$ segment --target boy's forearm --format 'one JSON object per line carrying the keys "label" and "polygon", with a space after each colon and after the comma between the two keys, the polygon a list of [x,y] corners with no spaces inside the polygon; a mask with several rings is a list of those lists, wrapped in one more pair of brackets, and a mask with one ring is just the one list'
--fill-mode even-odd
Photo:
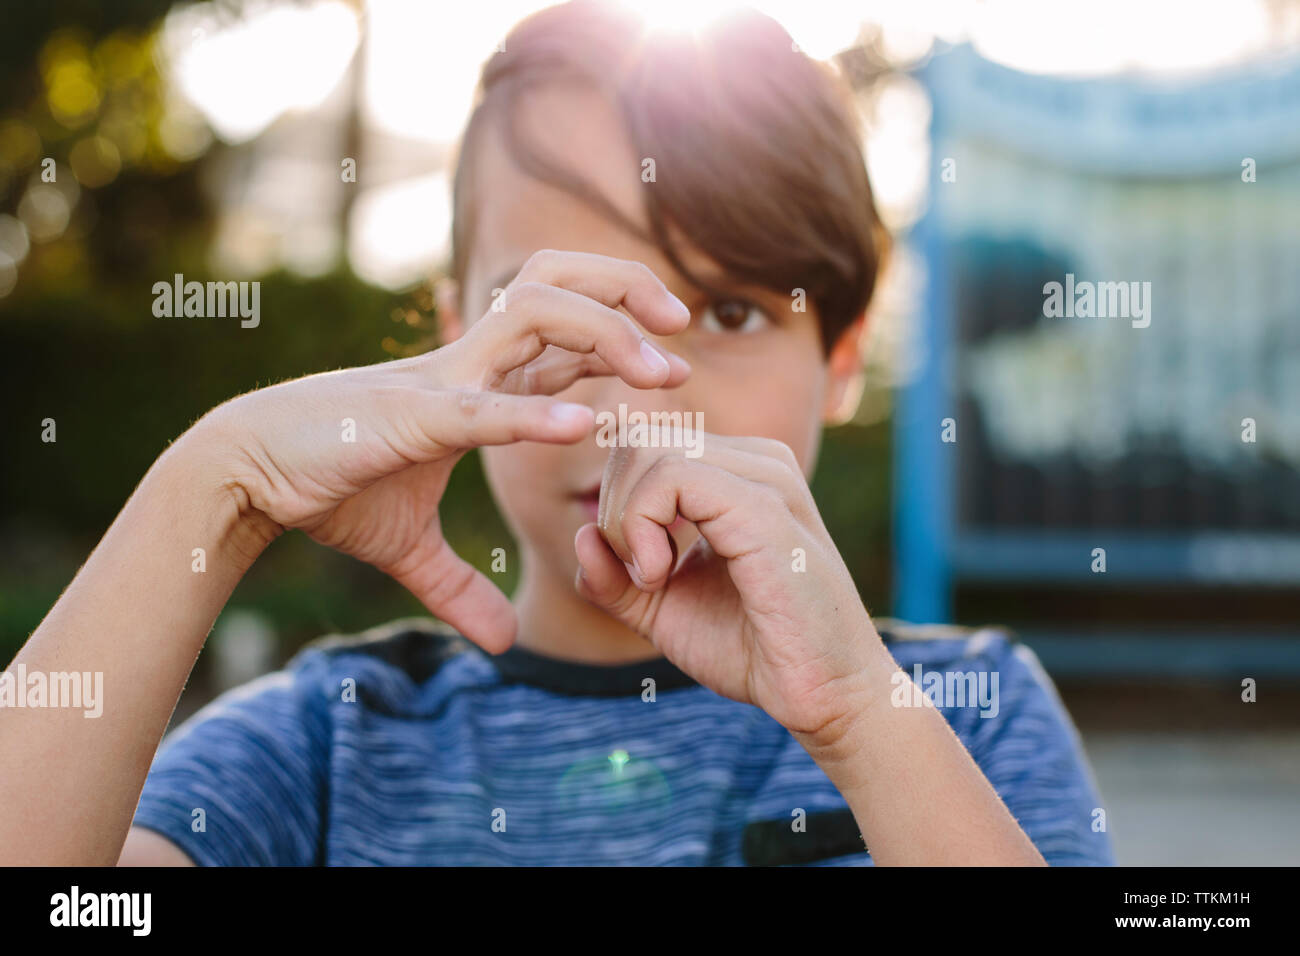
{"label": "boy's forearm", "polygon": [[1041,856],[1011,815],[939,710],[932,706],[897,707],[892,705],[893,677],[900,669],[881,644],[870,665],[844,687],[847,717],[841,726],[828,728],[819,736],[795,735],[847,800],[875,862],[884,865],[1045,865]]}
{"label": "boy's forearm", "polygon": [[[152,758],[207,634],[242,575],[276,532],[241,513],[238,500],[222,485],[213,438],[200,431],[182,436],[151,468],[88,560],[8,668],[13,692],[30,705],[0,708],[0,864],[115,864],[127,832]],[[85,675],[82,686],[86,692],[100,691],[94,706],[35,706],[27,685],[44,680],[54,689],[48,675],[73,672]],[[28,681],[17,686],[20,666]]]}

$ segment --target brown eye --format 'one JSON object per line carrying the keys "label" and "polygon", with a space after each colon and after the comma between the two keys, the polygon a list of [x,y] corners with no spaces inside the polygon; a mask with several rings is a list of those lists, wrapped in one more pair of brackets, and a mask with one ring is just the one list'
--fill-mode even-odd
{"label": "brown eye", "polygon": [[766,316],[760,309],[748,302],[741,300],[719,300],[710,304],[701,315],[701,326],[705,331],[718,332],[749,333],[760,329],[768,321]]}

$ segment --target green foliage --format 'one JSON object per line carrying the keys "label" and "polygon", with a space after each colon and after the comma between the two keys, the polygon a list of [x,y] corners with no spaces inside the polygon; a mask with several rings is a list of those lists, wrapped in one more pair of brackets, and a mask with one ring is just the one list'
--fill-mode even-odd
{"label": "green foliage", "polygon": [[[152,283],[172,275],[169,267],[103,286],[96,291],[37,287],[7,301],[0,315],[0,400],[5,408],[5,463],[0,479],[0,658],[8,659],[44,615],[151,464],[173,439],[210,408],[245,391],[312,372],[378,362],[391,357],[384,347],[418,346],[401,304],[404,298],[366,286],[345,272],[308,282],[280,274],[262,278],[260,326],[243,330],[236,319],[157,318],[152,315]],[[350,593],[378,601],[381,609],[412,610],[403,591],[380,576],[343,572],[343,582],[333,579],[341,570],[308,541],[290,538],[278,543],[234,599],[264,606],[277,622],[301,635],[339,619],[346,627],[359,619],[344,612]],[[57,442],[41,441],[42,420],[56,421]],[[204,278],[200,272],[185,269],[186,278]]]}

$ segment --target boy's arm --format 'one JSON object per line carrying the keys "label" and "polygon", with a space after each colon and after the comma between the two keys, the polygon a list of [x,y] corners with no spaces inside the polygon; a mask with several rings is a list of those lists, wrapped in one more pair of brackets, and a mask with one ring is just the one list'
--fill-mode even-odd
{"label": "boy's arm", "polygon": [[[550,397],[584,376],[615,374],[636,388],[676,386],[690,374],[685,361],[650,344],[643,330],[670,335],[687,326],[691,314],[644,265],[597,255],[546,251],[531,256],[507,289],[509,307],[484,319],[454,344],[411,358],[310,376],[248,393],[207,414],[155,462],[91,556],[12,662],[15,674],[86,674],[103,691],[102,711],[92,718],[82,708],[0,707],[0,864],[113,864],[118,860],[154,753],[207,634],[243,574],[283,528],[296,528],[393,576],[439,617],[496,654],[512,644],[516,622],[507,597],[444,542],[436,513],[452,467],[469,448],[528,440],[572,445],[590,435],[594,411]],[[352,437],[339,434],[343,422],[352,422]]]}
{"label": "boy's arm", "polygon": [[[102,672],[101,713],[91,718],[83,708],[0,708],[0,765],[11,769],[0,776],[0,865],[114,864],[118,860],[150,763],[197,656],[217,616],[239,580],[276,533],[266,525],[244,516],[231,493],[209,478],[212,447],[204,429],[182,435],[149,470],[110,529],[49,614],[20,651],[9,670],[24,664],[27,673]],[[204,571],[195,571],[197,548],[204,549]]]}
{"label": "boy's arm", "polygon": [[123,867],[191,867],[197,864],[171,840],[146,828],[133,826],[129,831],[117,865]]}
{"label": "boy's arm", "polygon": [[[927,678],[948,673],[987,675],[993,694],[971,693],[940,705],[940,711],[976,765],[1043,858],[1051,865],[1115,865],[1114,855],[1102,813],[1101,798],[1079,735],[1054,686],[1031,650],[1002,633],[986,629],[961,640],[911,642],[904,640],[890,646],[902,666],[895,679],[902,681],[910,664],[926,669]],[[838,777],[842,795],[850,799],[860,826],[865,830],[863,802],[872,798],[852,782],[854,775],[866,774],[871,748],[854,749],[851,730],[841,753],[819,753],[823,770]],[[897,713],[919,713],[923,706],[933,712],[928,694],[917,693],[911,680],[894,685],[890,709]],[[916,781],[942,800],[950,796],[948,779]],[[953,803],[953,812],[960,817],[964,807]],[[911,764],[904,762],[901,768],[910,775]]]}
{"label": "boy's arm", "polygon": [[[872,663],[843,684],[845,720],[816,734],[792,733],[841,792],[857,820],[873,860],[883,865],[1045,865],[1045,861],[941,713],[899,668],[882,644]],[[900,689],[922,706],[893,706],[891,698]]]}

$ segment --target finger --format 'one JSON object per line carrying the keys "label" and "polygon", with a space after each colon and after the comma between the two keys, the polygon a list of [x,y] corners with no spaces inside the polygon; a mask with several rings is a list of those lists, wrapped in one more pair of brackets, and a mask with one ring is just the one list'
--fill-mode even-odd
{"label": "finger", "polygon": [[680,516],[695,524],[714,551],[726,559],[742,558],[772,544],[775,537],[790,537],[782,528],[799,520],[786,495],[800,503],[797,489],[782,491],[790,470],[776,459],[731,448],[716,448],[702,460],[687,459],[670,451],[651,458],[650,465],[616,471],[608,486],[603,486],[599,528],[616,555],[627,564],[629,576],[650,591],[665,585],[677,561],[668,527]]}
{"label": "finger", "polygon": [[741,479],[715,466],[673,456],[657,458],[650,467],[641,472],[616,501],[600,512],[600,529],[614,554],[623,562],[632,581],[647,590],[656,590],[666,582],[673,569],[676,555],[668,528],[680,516],[697,524],[718,519],[748,490],[738,486]]}
{"label": "finger", "polygon": [[503,311],[490,313],[474,325],[460,341],[452,345],[466,383],[479,382],[492,389],[502,383],[510,373],[540,357],[548,345],[583,354],[595,353],[618,375],[635,388],[662,387],[672,372],[664,351],[649,341],[639,326],[624,313],[570,290],[542,283],[526,282],[506,288]]}
{"label": "finger", "polygon": [[651,597],[635,587],[622,563],[602,537],[594,524],[586,524],[576,533],[574,544],[579,566],[575,584],[578,595],[640,631],[650,607]]}
{"label": "finger", "polygon": [[558,400],[547,396],[514,395],[468,389],[446,389],[432,392],[401,388],[394,397],[402,403],[397,415],[406,426],[402,431],[415,433],[422,457],[444,453],[448,450],[531,441],[570,445],[588,436],[595,424],[595,412],[587,406]]}
{"label": "finger", "polygon": [[[774,486],[791,502],[792,510],[801,513],[812,507],[811,494],[793,452],[781,442],[760,437],[717,435],[700,433],[694,446],[698,454],[687,460],[717,466],[754,482]],[[663,458],[685,458],[675,434],[671,429],[657,436],[655,447],[637,446],[613,448],[610,452],[602,478],[598,520],[601,526],[617,534],[618,529],[612,526],[624,509],[632,490],[649,470],[659,465]]]}
{"label": "finger", "polygon": [[506,595],[480,572],[453,551],[438,531],[430,552],[418,550],[408,561],[409,569],[388,572],[413,594],[430,612],[489,653],[500,654],[514,643],[517,630],[517,616]]}
{"label": "finger", "polygon": [[682,331],[690,322],[690,310],[671,293],[655,273],[642,263],[590,253],[542,250],[530,257],[513,282],[537,282],[557,286],[592,299],[612,309],[624,306],[644,328],[658,334],[669,335]]}
{"label": "finger", "polygon": [[705,455],[703,459],[750,481],[774,490],[789,511],[802,523],[821,524],[820,516],[801,466],[791,449],[780,441],[759,437],[739,437],[727,436],[727,443],[709,442],[713,456]]}
{"label": "finger", "polygon": [[721,440],[713,443],[721,450],[733,449],[739,452],[745,452],[778,462],[794,472],[802,472],[801,465],[791,448],[779,440],[758,436],[732,436],[715,436]]}
{"label": "finger", "polygon": [[[563,390],[581,378],[609,376],[615,373],[599,355],[569,352],[549,346],[541,356],[515,372],[521,377],[517,383],[508,380],[502,390],[527,394],[554,394]],[[669,351],[666,355],[670,366],[670,375],[661,387],[674,388],[683,383],[692,371],[685,359]]]}

